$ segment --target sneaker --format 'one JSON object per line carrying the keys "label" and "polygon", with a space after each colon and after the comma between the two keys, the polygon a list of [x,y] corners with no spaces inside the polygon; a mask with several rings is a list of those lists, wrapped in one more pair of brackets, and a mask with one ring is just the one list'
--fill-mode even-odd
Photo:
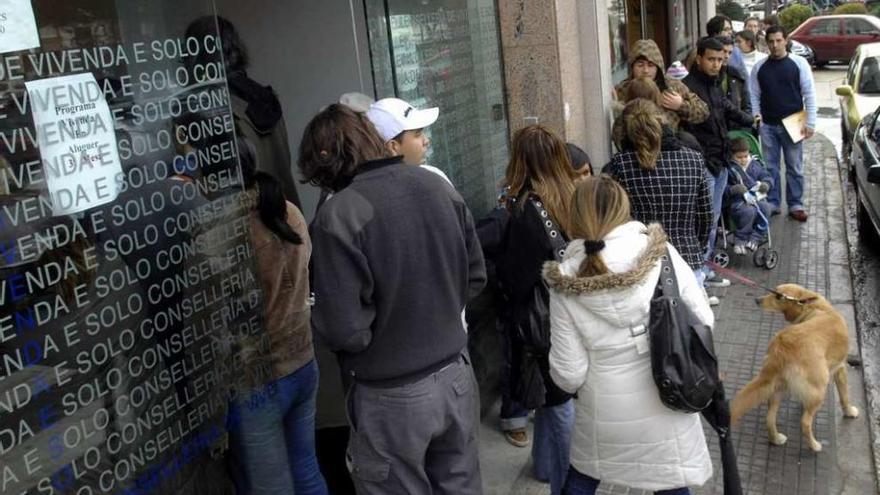
{"label": "sneaker", "polygon": [[753,240],[748,242],[745,246],[748,250],[753,252],[757,250],[759,244],[757,241]]}
{"label": "sneaker", "polygon": [[736,244],[734,247],[734,253],[738,255],[744,255],[747,253],[747,249],[745,244]]}
{"label": "sneaker", "polygon": [[808,218],[808,216],[805,211],[801,210],[797,210],[789,212],[789,216],[793,219],[800,222],[806,222]]}
{"label": "sneaker", "polygon": [[775,216],[781,214],[781,209],[777,208],[773,208],[771,212],[771,216]]}
{"label": "sneaker", "polygon": [[711,277],[706,279],[704,285],[710,287],[720,288],[729,287],[731,284],[730,280],[721,277],[713,273]]}
{"label": "sneaker", "polygon": [[508,442],[517,447],[523,448],[530,445],[530,440],[526,429],[516,429],[512,430],[507,430],[503,432],[505,437]]}
{"label": "sneaker", "polygon": [[709,295],[708,300],[709,305],[713,307],[716,306],[720,305],[720,299],[716,296],[710,296]]}

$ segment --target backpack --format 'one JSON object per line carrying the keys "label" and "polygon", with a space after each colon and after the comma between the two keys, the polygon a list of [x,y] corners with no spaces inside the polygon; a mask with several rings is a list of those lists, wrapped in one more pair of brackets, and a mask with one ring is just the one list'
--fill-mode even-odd
{"label": "backpack", "polygon": [[663,404],[674,410],[686,413],[700,412],[718,435],[723,471],[724,495],[742,495],[742,489],[730,429],[730,414],[718,368],[711,328],[701,323],[681,298],[676,275],[668,249],[661,259],[661,272],[650,306],[649,336],[652,371]]}

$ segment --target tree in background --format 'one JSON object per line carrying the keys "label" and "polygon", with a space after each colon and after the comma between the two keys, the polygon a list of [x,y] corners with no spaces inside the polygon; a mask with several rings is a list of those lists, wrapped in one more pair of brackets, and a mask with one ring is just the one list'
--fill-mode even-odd
{"label": "tree in background", "polygon": [[747,13],[741,4],[733,0],[719,0],[716,6],[716,10],[718,14],[726,15],[726,16],[735,21],[743,21],[747,18]]}
{"label": "tree in background", "polygon": [[793,4],[779,12],[779,21],[789,34],[802,23],[814,15],[812,9],[804,5],[797,4]]}
{"label": "tree in background", "polygon": [[859,3],[849,3],[837,6],[834,10],[834,15],[851,14],[869,14],[867,7],[863,4]]}

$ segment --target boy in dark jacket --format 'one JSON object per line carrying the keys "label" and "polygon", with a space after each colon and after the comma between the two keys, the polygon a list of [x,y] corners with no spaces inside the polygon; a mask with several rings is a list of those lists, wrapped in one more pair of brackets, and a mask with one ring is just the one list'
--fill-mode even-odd
{"label": "boy in dark jacket", "polygon": [[[755,250],[763,241],[764,233],[769,226],[767,223],[770,215],[771,208],[765,197],[773,186],[772,176],[757,160],[752,159],[747,141],[741,138],[731,141],[730,146],[732,157],[729,169],[727,196],[727,203],[732,221],[736,226],[735,232],[734,253],[742,255]],[[759,208],[764,217],[758,213]]]}
{"label": "boy in dark jacket", "polygon": [[[686,125],[684,129],[692,134],[701,145],[707,171],[706,176],[712,197],[713,215],[712,229],[706,249],[707,258],[714,250],[715,240],[718,221],[721,215],[724,191],[727,184],[727,162],[730,155],[727,146],[728,122],[735,122],[742,126],[751,126],[754,120],[752,116],[735,107],[722,90],[719,79],[724,58],[723,45],[718,39],[706,37],[700,40],[698,44],[696,62],[683,82],[706,103],[710,111],[710,115],[703,123]],[[727,286],[730,282],[707,272],[707,284],[717,286]]]}

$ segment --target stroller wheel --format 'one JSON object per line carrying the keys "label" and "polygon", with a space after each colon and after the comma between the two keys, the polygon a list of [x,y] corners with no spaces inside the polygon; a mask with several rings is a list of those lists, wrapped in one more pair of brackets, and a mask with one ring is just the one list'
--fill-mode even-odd
{"label": "stroller wheel", "polygon": [[766,265],[768,258],[768,250],[765,248],[760,248],[756,250],[753,256],[753,261],[756,267],[763,267]]}
{"label": "stroller wheel", "polygon": [[767,270],[771,270],[775,268],[778,264],[778,252],[775,250],[768,250],[764,266]]}
{"label": "stroller wheel", "polygon": [[726,251],[715,251],[713,258],[713,262],[723,268],[725,268],[729,265],[730,257]]}

